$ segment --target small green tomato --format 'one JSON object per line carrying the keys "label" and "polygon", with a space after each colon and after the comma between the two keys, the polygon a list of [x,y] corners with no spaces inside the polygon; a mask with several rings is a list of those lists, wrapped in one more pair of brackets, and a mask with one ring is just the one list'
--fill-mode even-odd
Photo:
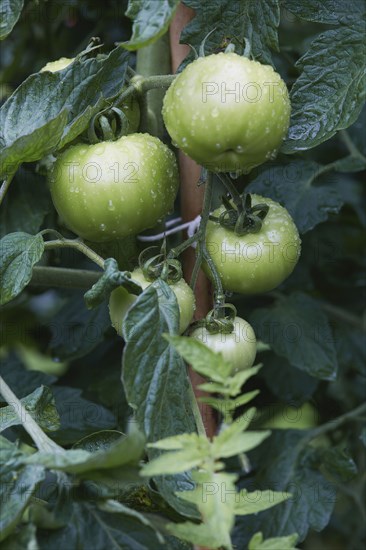
{"label": "small green tomato", "polygon": [[[182,277],[178,282],[171,284],[170,286],[176,296],[178,304],[180,320],[179,321],[179,332],[182,333],[186,330],[192,320],[195,309],[195,300],[194,293]],[[122,287],[114,290],[111,294],[109,304],[109,310],[112,325],[120,336],[122,336],[122,331],[123,321],[128,310],[136,300],[136,296],[130,294]],[[151,284],[151,281],[147,280],[140,268],[136,268],[131,274],[131,278],[139,284],[143,290]]]}
{"label": "small green tomato", "polygon": [[239,317],[235,317],[233,321],[234,326],[232,332],[227,334],[223,332],[214,333],[210,333],[206,327],[198,327],[191,333],[191,337],[203,342],[212,351],[221,353],[225,361],[232,364],[233,369],[232,374],[252,367],[256,354],[256,337],[252,326],[246,321]]}

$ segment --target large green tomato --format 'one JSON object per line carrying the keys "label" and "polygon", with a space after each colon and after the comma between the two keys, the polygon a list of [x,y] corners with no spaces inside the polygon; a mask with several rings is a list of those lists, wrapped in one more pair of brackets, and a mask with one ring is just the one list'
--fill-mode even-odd
{"label": "large green tomato", "polygon": [[[182,277],[179,281],[170,285],[176,296],[178,304],[180,320],[179,325],[179,332],[182,333],[186,330],[192,320],[195,309],[195,298],[192,290]],[[112,326],[116,329],[117,333],[122,337],[122,330],[123,320],[128,310],[136,300],[136,296],[130,294],[122,287],[114,290],[111,294],[109,304],[109,309]],[[131,278],[139,284],[144,289],[150,285],[152,281],[148,281],[140,268],[136,268],[131,274]]]}
{"label": "large green tomato", "polygon": [[286,86],[278,73],[269,65],[264,65],[233,53],[219,53],[200,58],[189,64],[174,81],[164,97],[163,116],[167,129],[175,144],[198,163],[215,172],[248,172],[253,168],[275,157],[288,130],[290,113],[290,103]]}
{"label": "large green tomato", "polygon": [[[126,116],[128,120],[128,132],[129,134],[137,132],[139,127],[140,121],[140,109],[139,104],[135,96],[132,95],[125,99],[120,106],[121,109]],[[40,72],[44,72],[47,71],[52,72],[56,72],[62,70],[71,64],[76,58],[69,58],[63,57],[59,59],[54,61],[48,62],[45,66],[40,69]]]}
{"label": "large green tomato", "polygon": [[191,333],[191,337],[201,341],[212,351],[221,353],[224,359],[233,365],[233,373],[250,368],[254,362],[256,354],[256,339],[254,331],[250,324],[240,317],[235,317],[233,321],[234,325],[233,331],[228,334],[221,332],[214,334],[209,332],[206,327],[198,327]]}
{"label": "large green tomato", "polygon": [[133,235],[153,226],[172,210],[179,184],[177,163],[173,152],[158,139],[147,134],[132,134],[113,141],[107,141],[93,145],[79,144],[69,147],[58,158],[50,175],[50,190],[55,208],[68,227],[81,237],[90,241],[101,242]]}
{"label": "large green tomato", "polygon": [[[224,290],[246,294],[253,294],[269,291],[276,287],[290,275],[299,259],[301,242],[297,229],[288,211],[275,201],[251,193],[252,206],[261,203],[267,204],[269,209],[259,232],[239,236],[235,232],[223,227],[217,222],[210,220],[207,225],[206,238],[207,249],[213,260],[223,284]],[[217,217],[225,210],[223,206],[212,213]],[[204,266],[206,273],[210,276],[208,268]]]}

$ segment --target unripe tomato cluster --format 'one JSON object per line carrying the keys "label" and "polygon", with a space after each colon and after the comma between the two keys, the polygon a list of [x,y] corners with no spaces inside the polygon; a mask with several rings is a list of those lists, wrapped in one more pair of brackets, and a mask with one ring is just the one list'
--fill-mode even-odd
{"label": "unripe tomato cluster", "polygon": [[[232,53],[219,53],[200,58],[189,64],[173,82],[165,95],[162,114],[173,143],[193,159],[211,171],[245,173],[276,155],[289,126],[290,104],[286,85],[273,68]],[[79,236],[90,241],[101,242],[124,238],[152,227],[172,210],[179,186],[177,162],[172,151],[157,138],[147,134],[137,133],[140,115],[136,98],[131,95],[121,107],[130,122],[129,134],[112,141],[89,144],[81,142],[70,146],[59,154],[51,171],[49,180],[52,199],[62,221]],[[270,199],[252,195],[252,206],[265,203],[268,210],[258,231],[254,233],[237,232],[218,223],[225,206],[213,212],[214,219],[207,223],[206,246],[226,291],[247,294],[265,292],[278,286],[294,269],[300,253],[300,240],[295,224],[286,209]],[[195,329],[191,335],[223,355],[233,366],[233,372],[252,367],[256,352],[256,341],[253,329],[245,320],[235,316],[232,333],[213,333],[204,328]],[[191,322],[195,307],[194,293],[182,278],[170,286],[176,295],[180,316],[179,330],[182,334]],[[109,305],[112,324],[121,336],[124,316],[136,299],[121,287],[112,292]],[[42,71],[58,71],[68,66],[74,60],[63,58],[45,66]],[[145,288],[151,283],[139,268],[132,271],[132,279]],[[206,264],[202,267],[211,275]]]}

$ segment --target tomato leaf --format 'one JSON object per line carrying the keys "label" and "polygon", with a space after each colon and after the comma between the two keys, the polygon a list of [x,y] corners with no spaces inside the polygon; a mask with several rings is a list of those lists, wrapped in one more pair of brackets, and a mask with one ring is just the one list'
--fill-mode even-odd
{"label": "tomato leaf", "polygon": [[52,530],[37,530],[37,539],[41,550],[46,550],[50,548],[77,548],[81,543],[84,548],[107,548],[139,550],[160,550],[164,546],[161,535],[157,536],[156,530],[143,515],[127,508],[114,501],[107,501],[107,505],[103,504],[102,509],[94,504],[83,501],[72,503],[72,512],[66,526],[60,529]]}
{"label": "tomato leaf", "polygon": [[42,177],[29,170],[26,170],[21,167],[16,174],[8,190],[1,207],[2,208],[0,224],[0,235],[3,236],[9,233],[19,231],[27,233],[34,234],[39,231],[46,214],[51,210],[52,206],[49,192]]}
{"label": "tomato leaf", "polygon": [[12,533],[2,544],[2,550],[33,550],[38,547],[37,542],[36,533],[37,529],[35,525],[29,523],[27,524],[21,524],[21,527],[18,526],[17,530]]}
{"label": "tomato leaf", "polygon": [[232,369],[232,365],[224,361],[222,355],[211,350],[206,345],[194,338],[179,336],[173,336],[165,335],[165,338],[171,343],[181,356],[185,359],[187,363],[191,364],[195,371],[219,384],[224,384]]}
{"label": "tomato leaf", "polygon": [[276,492],[271,490],[257,491],[250,492],[244,489],[242,489],[235,500],[235,515],[248,515],[257,513],[282,503],[291,498],[291,494],[284,492]]}
{"label": "tomato leaf", "polygon": [[294,534],[284,537],[277,537],[264,540],[262,532],[257,532],[251,539],[249,543],[248,550],[296,550],[295,545],[298,539],[298,535]]}
{"label": "tomato leaf", "polygon": [[[60,420],[57,412],[53,395],[51,390],[45,386],[41,386],[29,395],[21,399],[21,401],[26,410],[36,421],[41,428],[46,431],[54,431],[60,428]],[[13,407],[9,405],[9,406],[1,408],[0,417],[0,432],[12,426],[23,424]]]}
{"label": "tomato leaf", "polygon": [[15,298],[28,284],[32,275],[32,268],[41,259],[44,249],[44,242],[42,236],[38,234],[34,236],[26,233],[19,232],[9,234],[2,238],[0,242],[0,278],[1,282],[0,295],[0,304],[3,305]]}
{"label": "tomato leaf", "polygon": [[54,453],[38,452],[23,460],[26,464],[40,464],[49,469],[59,470],[75,474],[85,474],[94,470],[99,470],[112,469],[130,464],[137,464],[141,457],[144,447],[144,438],[141,433],[136,431],[128,436],[122,436],[116,441],[110,444],[107,449],[103,448],[98,451],[91,452],[81,449],[73,449],[58,453]]}
{"label": "tomato leaf", "polygon": [[128,54],[121,48],[116,48],[104,59],[77,59],[63,70],[52,73],[47,71],[31,75],[20,85],[0,109],[0,175],[8,171],[8,166],[37,160],[59,148],[63,147],[85,130],[91,117],[119,92],[124,82]]}
{"label": "tomato leaf", "polygon": [[107,258],[104,263],[104,272],[101,277],[84,296],[87,307],[90,309],[100,305],[103,301],[107,299],[112,291],[120,286],[124,288],[129,292],[138,295],[141,291],[141,287],[133,281],[131,280],[129,272],[123,272],[119,271],[118,264],[114,258]]}
{"label": "tomato leaf", "polygon": [[24,4],[24,0],[2,0],[0,4],[0,40],[2,40],[8,36],[17,22],[21,14]]}
{"label": "tomato leaf", "polygon": [[313,161],[296,160],[288,164],[273,164],[260,169],[258,175],[247,188],[248,192],[256,193],[271,198],[286,207],[293,219],[300,233],[304,233],[311,230],[318,224],[326,220],[330,215],[338,212],[342,206],[344,201],[337,188],[334,184],[334,180],[340,179],[339,175],[333,173],[322,175],[323,166]]}
{"label": "tomato leaf", "polygon": [[271,345],[276,354],[286,358],[291,365],[306,372],[312,376],[325,380],[335,380],[337,372],[338,365],[334,339],[326,316],[319,303],[314,299],[304,294],[297,292],[276,302],[272,308],[260,308],[255,310],[251,317],[251,322],[259,338]]}
{"label": "tomato leaf", "polygon": [[365,19],[365,4],[356,0],[346,4],[340,0],[328,0],[320,4],[315,0],[300,3],[293,0],[285,0],[286,8],[304,19],[337,26],[336,28],[325,31],[316,37],[311,44],[309,50],[296,62],[301,74],[291,89],[292,115],[288,137],[282,149],[287,153],[308,149],[316,146],[332,137],[337,131],[348,127],[358,118],[364,103],[366,84],[365,78],[366,52],[364,37]]}
{"label": "tomato leaf", "polygon": [[60,360],[67,359],[73,359],[84,356],[90,352],[99,344],[103,341],[105,332],[110,328],[110,318],[107,304],[103,303],[94,309],[88,310],[85,306],[83,291],[73,291],[68,293],[68,296],[62,307],[54,316],[50,325],[52,336],[49,346],[53,356]]}
{"label": "tomato leaf", "polygon": [[254,57],[261,62],[271,64],[271,56],[270,49],[278,51],[278,41],[277,30],[280,19],[279,1],[275,0],[239,0],[235,2],[228,0],[185,0],[184,4],[195,10],[196,16],[184,29],[181,36],[181,41],[192,45],[198,50],[201,43],[210,31],[215,30],[207,39],[205,46],[206,52],[213,53],[216,48],[222,47],[222,42],[225,38],[232,39],[236,47],[236,52],[240,55],[244,50],[245,43],[244,38],[249,40]]}
{"label": "tomato leaf", "polygon": [[336,487],[326,479],[319,469],[322,463],[317,450],[306,443],[307,431],[291,430],[274,430],[270,438],[265,441],[259,449],[250,454],[250,460],[255,464],[259,458],[260,467],[252,482],[256,488],[272,487],[281,492],[291,493],[291,497],[282,504],[251,518],[251,524],[244,522],[238,523],[233,535],[233,543],[243,542],[256,531],[262,531],[265,538],[287,536],[297,532],[299,536],[299,541],[303,541],[309,529],[320,531],[327,525],[336,500]]}
{"label": "tomato leaf", "polygon": [[1,438],[2,458],[2,465],[0,477],[0,493],[1,501],[7,505],[1,507],[0,522],[0,541],[3,541],[15,528],[22,516],[38,486],[45,479],[45,471],[43,467],[39,465],[33,465],[21,466],[16,461],[17,450],[15,445],[11,445],[3,438]]}
{"label": "tomato leaf", "polygon": [[133,20],[132,37],[128,42],[122,43],[123,47],[129,50],[135,50],[146,46],[153,43],[167,31],[180,0],[160,0],[158,3],[153,0],[129,0],[128,8],[126,12],[126,16]]}
{"label": "tomato leaf", "polygon": [[182,492],[181,498],[196,505],[200,511],[204,523],[198,525],[192,522],[176,523],[171,523],[167,525],[168,530],[173,534],[197,545],[212,548],[232,548],[230,534],[234,521],[234,514],[236,491],[235,484],[236,476],[223,472],[212,473],[203,471],[198,473],[194,473],[194,478],[199,484],[196,489],[189,491]]}
{"label": "tomato leaf", "polygon": [[[189,397],[189,383],[184,363],[177,353],[162,336],[162,333],[177,334],[179,322],[176,298],[169,285],[158,279],[144,291],[128,311],[123,326],[123,334],[126,344],[123,355],[122,377],[128,401],[135,412],[137,422],[145,434],[148,442],[153,442],[173,434],[193,433],[196,429]],[[192,482],[186,473],[175,476],[166,476],[156,479],[159,489],[168,502],[177,510],[186,515],[196,515],[194,510],[179,499],[174,492],[192,488]],[[157,456],[158,452],[151,449],[148,454],[150,458]]]}

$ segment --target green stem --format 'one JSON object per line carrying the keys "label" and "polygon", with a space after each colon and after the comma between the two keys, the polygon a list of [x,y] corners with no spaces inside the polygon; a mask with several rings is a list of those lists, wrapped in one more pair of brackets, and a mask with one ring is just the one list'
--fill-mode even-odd
{"label": "green stem", "polygon": [[347,131],[342,129],[339,133],[342,140],[351,154],[352,155],[356,157],[363,158],[361,159],[366,160],[364,156],[355,145],[351,139]]}
{"label": "green stem", "polygon": [[153,89],[164,89],[169,88],[172,83],[175,79],[177,75],[156,75],[150,76],[145,78],[139,79],[135,86],[137,91],[143,93]]}
{"label": "green stem", "polygon": [[87,270],[64,268],[52,267],[34,266],[32,272],[32,277],[29,284],[33,286],[68,288],[77,289],[88,289],[96,283],[101,278],[102,272]]}
{"label": "green stem", "polygon": [[168,254],[167,257],[168,259],[177,257],[188,248],[195,242],[197,241],[199,237],[198,232],[196,234],[186,240],[176,247],[171,249]]}
{"label": "green stem", "polygon": [[93,250],[83,243],[83,242],[76,239],[62,239],[60,240],[55,240],[46,242],[44,247],[46,251],[47,250],[57,248],[73,248],[77,250],[86,256],[104,270],[104,259],[93,251]]}
{"label": "green stem", "polygon": [[234,203],[240,212],[242,209],[242,200],[240,194],[231,180],[226,174],[222,174],[218,173],[216,175],[224,186],[229,194],[230,194],[232,198]]}
{"label": "green stem", "polygon": [[192,385],[189,379],[188,378],[189,390],[189,396],[191,404],[191,407],[195,421],[197,429],[198,434],[207,438],[206,431],[203,422],[202,418],[197,402],[193,389]]}
{"label": "green stem", "polygon": [[225,295],[223,289],[222,283],[219,275],[216,269],[216,267],[211,257],[208,252],[205,244],[203,244],[203,256],[209,268],[212,275],[215,289],[215,308],[217,308],[217,318],[224,317],[224,309],[220,306],[223,306],[225,302]]}
{"label": "green stem", "polygon": [[209,217],[212,198],[213,190],[213,175],[211,172],[207,172],[207,179],[205,185],[205,190],[202,213],[201,214],[201,220],[199,228],[197,232],[197,251],[196,260],[192,272],[191,280],[190,285],[193,291],[196,285],[198,274],[200,268],[203,260],[203,248],[202,246],[205,240],[206,229]]}
{"label": "green stem", "polygon": [[335,430],[345,423],[349,421],[354,421],[359,419],[357,418],[362,416],[362,414],[366,412],[366,403],[361,405],[353,410],[348,412],[341,416],[322,425],[311,430],[307,436],[302,440],[302,444],[307,444],[307,442],[322,435]]}
{"label": "green stem", "polygon": [[39,451],[50,453],[59,453],[64,451],[64,449],[58,445],[47,436],[31,416],[22,403],[12,391],[0,375],[0,392],[3,396],[6,402],[13,408],[21,423],[36,445]]}
{"label": "green stem", "polygon": [[208,171],[202,211],[201,216],[201,222],[198,230],[196,234],[197,244],[197,251],[196,260],[192,272],[191,281],[190,286],[194,290],[196,284],[199,270],[204,259],[205,260],[211,272],[214,284],[215,292],[215,308],[218,318],[224,315],[224,310],[221,306],[225,303],[225,297],[220,277],[209,253],[207,250],[205,241],[207,224],[209,220],[210,211],[213,191],[213,173]]}
{"label": "green stem", "polygon": [[8,175],[3,182],[0,189],[0,205],[1,205],[6,194],[8,190],[14,175],[15,174],[10,174],[12,175]]}

